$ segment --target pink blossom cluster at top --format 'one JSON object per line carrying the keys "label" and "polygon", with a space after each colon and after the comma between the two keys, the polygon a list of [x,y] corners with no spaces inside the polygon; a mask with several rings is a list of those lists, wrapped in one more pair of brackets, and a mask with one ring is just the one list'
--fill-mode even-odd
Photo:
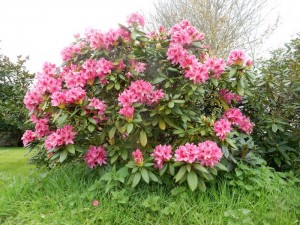
{"label": "pink blossom cluster at top", "polygon": [[198,144],[198,146],[194,144],[187,143],[183,146],[179,146],[175,151],[175,161],[190,163],[198,162],[202,165],[210,167],[212,167],[219,162],[222,156],[222,152],[221,150],[216,143],[208,140],[208,141],[203,142]]}
{"label": "pink blossom cluster at top", "polygon": [[155,167],[159,169],[162,169],[164,162],[169,161],[172,157],[172,146],[170,145],[160,145],[156,146],[151,156],[154,156]]}
{"label": "pink blossom cluster at top", "polygon": [[242,98],[240,95],[230,92],[228,89],[220,89],[218,93],[220,97],[221,97],[228,103],[226,104],[231,104],[232,101],[236,102],[238,102],[236,103],[241,102]]}
{"label": "pink blossom cluster at top", "polygon": [[73,127],[70,125],[65,125],[64,127],[57,129],[54,133],[53,131],[50,135],[46,137],[45,144],[46,149],[48,150],[64,145],[70,144],[74,144],[74,139],[77,133],[73,131]]}
{"label": "pink blossom cluster at top", "polygon": [[96,147],[97,146],[90,146],[90,147],[84,157],[85,161],[90,168],[93,168],[97,166],[98,165],[102,166],[103,165],[107,163],[107,153],[104,147],[100,146]]}
{"label": "pink blossom cluster at top", "polygon": [[26,147],[27,146],[33,141],[37,138],[36,135],[36,133],[31,130],[26,130],[23,135],[21,139],[23,141],[23,145]]}
{"label": "pink blossom cluster at top", "polygon": [[143,164],[143,160],[144,160],[142,152],[141,153],[140,149],[136,149],[136,150],[132,152],[132,156],[134,157],[135,164],[138,166],[142,166]]}
{"label": "pink blossom cluster at top", "polygon": [[141,15],[137,13],[133,13],[127,18],[127,22],[129,26],[136,26],[140,25],[140,26],[144,27],[145,23],[145,21],[142,15]]}
{"label": "pink blossom cluster at top", "polygon": [[239,49],[235,49],[230,52],[227,62],[228,65],[236,65],[245,66],[249,68],[252,66],[253,62],[249,57],[244,51]]}
{"label": "pink blossom cluster at top", "polygon": [[124,41],[130,41],[130,33],[124,29],[123,28],[119,28],[115,30],[110,30],[106,33],[104,33],[98,30],[94,29],[90,29],[86,30],[85,34],[86,40],[90,45],[93,49],[109,49],[109,47],[114,46],[115,46],[119,43],[119,39],[121,39]]}
{"label": "pink blossom cluster at top", "polygon": [[80,41],[81,42],[77,42],[74,44],[72,44],[64,48],[63,49],[61,52],[61,56],[63,60],[63,61],[67,61],[74,57],[77,54],[81,52],[81,50],[84,46],[85,45],[84,42]]}
{"label": "pink blossom cluster at top", "polygon": [[32,90],[27,92],[25,95],[24,99],[24,103],[27,109],[31,111],[33,110],[40,105],[43,101],[43,99],[39,91],[38,91],[34,89]]}
{"label": "pink blossom cluster at top", "polygon": [[130,86],[121,93],[119,95],[118,99],[119,103],[122,107],[119,112],[121,116],[122,115],[127,118],[131,118],[133,117],[134,109],[132,105],[134,103],[144,103],[148,105],[150,105],[158,103],[158,101],[164,97],[164,94],[161,89],[157,90],[153,90],[151,83],[141,80],[136,80],[138,81],[131,82]]}
{"label": "pink blossom cluster at top", "polygon": [[235,108],[232,108],[228,110],[223,114],[223,118],[226,119],[234,125],[236,125],[244,132],[248,134],[249,134],[252,132],[254,125],[250,120],[250,118],[243,115],[239,109]]}
{"label": "pink blossom cluster at top", "polygon": [[77,87],[66,90],[54,92],[51,96],[51,105],[53,106],[57,106],[63,108],[65,105],[70,104],[82,104],[82,102],[86,96],[86,94],[85,90],[80,87]]}
{"label": "pink blossom cluster at top", "polygon": [[179,64],[180,67],[184,69],[184,76],[192,81],[196,84],[200,84],[206,82],[209,78],[210,73],[214,78],[219,78],[225,69],[225,61],[222,59],[209,58],[202,64],[195,55],[189,53],[185,47],[195,41],[200,41],[204,38],[204,34],[199,32],[195,27],[191,26],[187,20],[184,20],[178,24],[177,24],[170,29],[169,34],[171,35],[171,39],[169,47],[167,51],[167,57],[174,65]]}

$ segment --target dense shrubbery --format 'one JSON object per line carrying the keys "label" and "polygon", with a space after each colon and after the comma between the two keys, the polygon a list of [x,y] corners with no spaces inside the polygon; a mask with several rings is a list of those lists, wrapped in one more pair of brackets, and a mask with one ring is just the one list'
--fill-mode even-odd
{"label": "dense shrubbery", "polygon": [[254,160],[252,152],[253,143],[249,135],[252,131],[253,125],[248,117],[242,114],[241,109],[243,96],[247,94],[247,84],[253,78],[249,71],[252,62],[243,51],[235,50],[230,53],[227,61],[209,55],[208,46],[203,44],[204,34],[198,32],[187,20],[175,25],[168,31],[161,27],[158,32],[147,34],[139,29],[145,24],[143,18],[137,14],[132,14],[128,20],[129,27],[122,26],[118,29],[103,33],[97,30],[91,29],[86,32],[84,37],[76,36],[76,41],[62,51],[63,65],[59,67],[50,63],[44,63],[43,72],[38,73],[35,85],[25,96],[24,103],[30,111],[31,120],[35,125],[35,131],[27,130],[23,137],[24,145],[40,149],[36,158],[41,162],[47,162],[51,167],[61,162],[76,160],[84,160],[90,168],[106,166],[111,171],[102,177],[112,186],[119,182],[126,182],[134,187],[142,180],[147,183],[151,181],[162,183],[171,178],[180,183],[187,182],[191,189],[205,189],[205,182],[213,180],[219,169],[226,170],[239,159]]}
{"label": "dense shrubbery", "polygon": [[16,146],[21,143],[21,138],[24,131],[30,127],[24,122],[27,120],[27,116],[28,112],[22,103],[24,96],[32,80],[33,76],[25,67],[25,64],[28,59],[20,56],[17,57],[17,62],[13,62],[6,56],[0,54],[0,146]]}
{"label": "dense shrubbery", "polygon": [[299,140],[300,130],[300,44],[300,37],[293,40],[283,48],[273,51],[270,59],[261,61],[258,67],[259,71],[258,76],[251,88],[251,92],[253,96],[249,98],[249,102],[245,105],[255,124],[255,128],[253,136],[259,152],[268,163],[271,166],[281,170],[299,170],[300,152],[300,144]]}

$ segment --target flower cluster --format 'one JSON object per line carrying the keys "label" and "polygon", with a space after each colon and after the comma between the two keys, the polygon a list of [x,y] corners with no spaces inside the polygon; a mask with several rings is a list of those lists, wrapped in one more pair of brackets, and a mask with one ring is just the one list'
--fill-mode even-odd
{"label": "flower cluster", "polygon": [[172,157],[172,146],[170,145],[160,145],[156,146],[152,154],[150,155],[154,157],[155,167],[159,169],[161,169],[163,166],[164,162],[169,161]]}
{"label": "flower cluster", "polygon": [[46,137],[45,144],[46,149],[49,150],[63,145],[74,144],[74,139],[77,133],[73,131],[73,127],[69,125],[65,125],[64,127],[57,129],[54,133],[53,131],[50,135]]}
{"label": "flower cluster", "polygon": [[136,13],[132,13],[127,19],[128,26],[129,25],[137,26],[139,25],[143,27],[144,27],[145,23],[143,16],[139,15],[141,14]]}
{"label": "flower cluster", "polygon": [[26,130],[23,135],[21,139],[23,141],[23,145],[26,147],[27,146],[33,141],[36,139],[36,135],[35,132],[34,132],[31,130]]}
{"label": "flower cluster", "polygon": [[198,162],[202,165],[210,167],[212,167],[219,162],[222,156],[222,152],[221,150],[216,143],[208,140],[208,141],[203,142],[198,144],[198,146],[194,144],[187,143],[183,146],[179,146],[175,151],[175,161],[190,163]]}
{"label": "flower cluster", "polygon": [[136,150],[132,152],[132,156],[134,157],[135,164],[138,166],[142,166],[143,164],[144,158],[142,152],[141,153],[140,149],[136,149]]}
{"label": "flower cluster", "polygon": [[236,125],[244,132],[248,134],[249,134],[252,132],[254,124],[250,121],[250,118],[243,115],[239,109],[235,108],[231,108],[224,113],[223,118],[226,119],[234,125]]}
{"label": "flower cluster", "polygon": [[242,98],[240,95],[230,92],[228,89],[220,89],[218,93],[220,97],[224,99],[227,103],[227,104],[231,104],[232,101],[236,102],[238,102],[236,103],[241,102]]}
{"label": "flower cluster", "polygon": [[161,89],[157,90],[153,90],[153,86],[148,82],[141,80],[136,80],[138,81],[131,82],[130,86],[121,93],[120,94],[118,98],[119,103],[122,107],[119,112],[120,114],[121,115],[129,119],[133,117],[134,111],[134,107],[131,105],[134,103],[141,103],[145,104],[150,105],[158,103],[158,101],[164,97],[164,94]]}
{"label": "flower cluster", "polygon": [[82,104],[83,101],[86,96],[86,94],[85,90],[80,87],[76,87],[67,90],[59,91],[52,93],[51,98],[51,102],[52,106],[57,106],[61,108],[64,108],[65,105],[70,104]]}
{"label": "flower cluster", "polygon": [[215,78],[219,78],[225,69],[225,62],[223,59],[207,58],[205,62],[201,63],[196,56],[188,52],[185,46],[190,44],[195,41],[200,41],[204,38],[204,34],[199,32],[195,27],[191,26],[189,22],[184,19],[181,23],[177,24],[170,29],[169,33],[171,36],[171,40],[170,45],[167,51],[167,57],[174,65],[179,64],[180,67],[184,69],[184,76],[192,81],[196,84],[200,84],[204,83],[209,79],[209,75],[211,75]]}
{"label": "flower cluster", "polygon": [[102,101],[96,98],[92,98],[91,100],[90,98],[90,102],[88,106],[87,107],[87,108],[92,110],[96,110],[96,114],[100,115],[104,115],[105,111],[107,107],[107,106],[104,101]]}
{"label": "flower cluster", "polygon": [[103,165],[107,163],[107,153],[104,147],[100,146],[96,147],[97,146],[90,146],[90,147],[85,155],[84,159],[87,164],[90,168],[93,168],[97,166],[98,165],[102,166]]}
{"label": "flower cluster", "polygon": [[232,129],[231,126],[231,122],[230,122],[226,119],[220,119],[220,120],[214,123],[214,131],[216,134],[220,139],[220,140],[224,140],[225,139],[227,134],[230,133],[231,129]]}
{"label": "flower cluster", "polygon": [[244,51],[239,49],[235,49],[230,52],[227,62],[227,65],[234,65],[247,66],[245,67],[250,68],[252,66],[253,62],[249,57]]}

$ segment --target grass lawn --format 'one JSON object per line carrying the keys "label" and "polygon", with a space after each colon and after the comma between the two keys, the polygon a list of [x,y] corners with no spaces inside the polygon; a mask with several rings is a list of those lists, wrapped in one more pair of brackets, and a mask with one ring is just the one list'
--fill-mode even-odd
{"label": "grass lawn", "polygon": [[[276,225],[281,224],[285,225],[300,224],[300,191],[299,187],[281,183],[276,180],[261,190],[261,196],[259,197],[253,193],[241,188],[229,186],[227,181],[221,180],[209,186],[206,193],[188,191],[185,187],[180,186],[142,185],[135,189],[118,188],[108,193],[104,192],[103,186],[94,184],[100,183],[95,176],[88,173],[85,167],[77,167],[67,166],[49,171],[27,174],[30,169],[23,158],[24,150],[15,150],[6,150],[5,158],[0,157],[0,179],[4,184],[0,189],[0,224],[51,224],[55,225],[60,224],[149,224],[201,224],[205,225],[230,224]],[[98,206],[93,206],[94,199],[100,201]],[[12,164],[15,166],[4,166]]]}
{"label": "grass lawn", "polygon": [[28,164],[27,161],[28,156],[25,156],[26,150],[23,148],[16,147],[12,148],[0,147],[0,172],[6,172],[11,174],[18,175],[27,174],[32,167],[33,169],[33,166]]}

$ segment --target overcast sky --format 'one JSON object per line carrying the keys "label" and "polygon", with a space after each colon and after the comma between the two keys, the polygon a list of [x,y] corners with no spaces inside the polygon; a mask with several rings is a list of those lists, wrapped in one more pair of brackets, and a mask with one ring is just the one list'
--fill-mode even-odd
{"label": "overcast sky", "polygon": [[[0,0],[0,53],[9,56],[11,60],[15,59],[17,55],[29,55],[30,59],[27,64],[27,68],[34,72],[40,71],[43,63],[48,61],[60,64],[60,53],[61,49],[73,41],[73,34],[78,33],[84,33],[86,28],[91,27],[105,31],[111,28],[116,28],[118,23],[125,23],[127,16],[133,12],[142,12],[146,13],[153,10],[153,2],[158,0],[70,0]],[[272,13],[265,20],[272,22],[278,14],[281,18],[281,24],[264,46],[264,51],[273,48],[279,47],[285,42],[289,41],[291,37],[296,37],[296,33],[300,32],[300,0],[269,0],[270,4],[273,8]]]}

